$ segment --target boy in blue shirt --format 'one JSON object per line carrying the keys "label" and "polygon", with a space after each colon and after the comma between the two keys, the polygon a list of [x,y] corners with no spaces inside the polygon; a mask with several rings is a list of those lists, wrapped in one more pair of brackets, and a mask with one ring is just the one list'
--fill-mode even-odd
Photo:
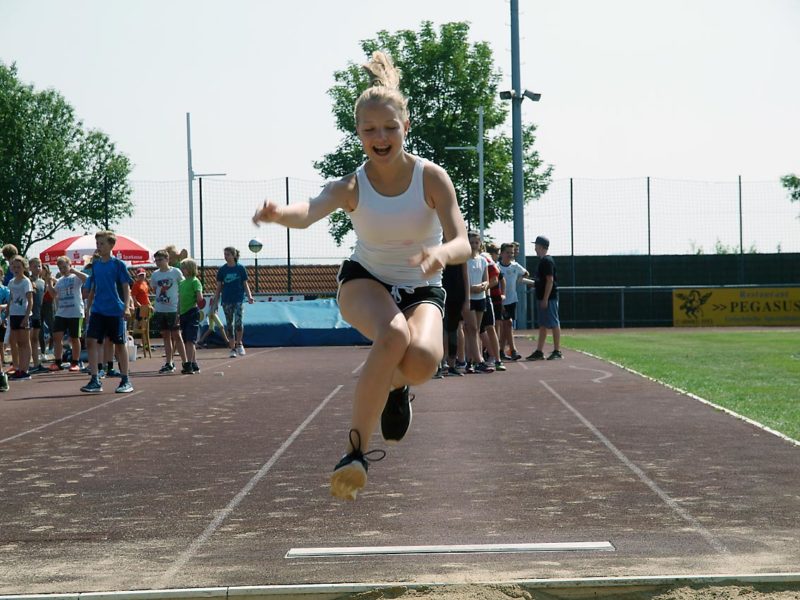
{"label": "boy in blue shirt", "polygon": [[116,241],[116,235],[110,231],[98,231],[95,236],[98,257],[92,261],[92,272],[88,282],[90,288],[88,302],[91,308],[86,338],[89,365],[91,376],[89,383],[81,388],[82,392],[97,393],[102,391],[102,385],[98,375],[98,363],[100,362],[104,339],[109,338],[114,345],[119,361],[121,380],[115,393],[129,393],[134,390],[128,376],[128,355],[125,347],[126,339],[126,318],[132,280],[123,262],[111,255]]}

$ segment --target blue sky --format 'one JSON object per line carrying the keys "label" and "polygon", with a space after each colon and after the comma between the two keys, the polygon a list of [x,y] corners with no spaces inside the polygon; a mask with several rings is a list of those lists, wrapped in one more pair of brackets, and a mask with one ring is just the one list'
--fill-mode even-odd
{"label": "blue sky", "polygon": [[[195,170],[225,172],[233,179],[318,178],[311,164],[335,147],[341,135],[334,127],[329,96],[334,71],[363,58],[358,42],[382,30],[417,29],[422,21],[470,20],[473,41],[489,41],[506,86],[510,87],[509,4],[503,0],[406,0],[394,3],[356,0],[259,1],[155,0],[0,0],[0,61],[17,63],[20,78],[39,88],[55,87],[68,99],[86,125],[106,131],[135,165],[132,177],[138,180],[178,180],[186,178],[185,112],[191,112]],[[555,166],[554,178],[659,177],[707,180],[771,180],[800,168],[800,79],[796,74],[800,51],[800,4],[794,0],[743,1],[739,0],[560,0],[556,2],[521,0],[522,86],[542,93],[541,103],[524,103],[523,120],[538,124],[541,158]]]}

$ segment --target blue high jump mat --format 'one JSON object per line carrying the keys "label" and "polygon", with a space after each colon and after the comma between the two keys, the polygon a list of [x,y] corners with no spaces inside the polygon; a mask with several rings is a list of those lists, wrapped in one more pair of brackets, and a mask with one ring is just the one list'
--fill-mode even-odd
{"label": "blue high jump mat", "polygon": [[[326,346],[362,345],[371,343],[367,338],[342,319],[336,299],[318,299],[283,302],[259,302],[244,305],[243,312],[244,335],[243,342],[246,347]],[[223,345],[222,338],[214,331],[207,340],[209,343]],[[219,317],[225,322],[223,311],[219,310]],[[201,328],[201,335],[207,328],[207,323]]]}

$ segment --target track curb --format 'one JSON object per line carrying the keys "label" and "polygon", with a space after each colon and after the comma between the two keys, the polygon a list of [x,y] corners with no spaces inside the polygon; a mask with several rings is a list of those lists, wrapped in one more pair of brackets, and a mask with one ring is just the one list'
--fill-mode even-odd
{"label": "track curb", "polygon": [[566,597],[601,596],[614,593],[619,588],[654,588],[715,585],[724,586],[763,584],[800,584],[800,571],[789,573],[681,575],[663,576],[598,577],[562,579],[537,579],[458,583],[436,582],[406,582],[279,585],[142,590],[19,595],[0,595],[0,600],[148,600],[233,599],[254,600],[262,597],[271,600],[333,600],[347,597],[353,594],[389,589],[423,590],[433,588],[465,588],[475,586],[516,586],[529,590],[547,590],[556,597],[560,597],[556,590],[563,590]]}

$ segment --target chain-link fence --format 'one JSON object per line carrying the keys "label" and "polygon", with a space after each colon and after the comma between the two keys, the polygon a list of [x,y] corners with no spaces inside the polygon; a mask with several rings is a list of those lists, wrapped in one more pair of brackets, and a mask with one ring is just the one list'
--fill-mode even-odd
{"label": "chain-link fence", "polygon": [[[558,256],[579,255],[644,255],[800,252],[800,206],[791,203],[785,190],[778,181],[745,182],[736,178],[726,182],[685,181],[650,178],[628,179],[556,179],[545,194],[525,207],[525,241],[530,242],[541,233],[551,238],[551,253]],[[221,264],[225,246],[239,247],[243,264],[252,265],[256,259],[262,265],[321,264],[337,263],[349,255],[355,238],[351,232],[338,247],[329,232],[327,219],[300,231],[271,226],[254,227],[249,219],[264,198],[289,204],[317,195],[324,182],[285,178],[260,181],[236,181],[225,178],[207,178],[194,182],[193,233],[191,237],[187,181],[132,181],[134,214],[111,228],[132,236],[154,250],[170,244],[191,250],[190,241],[194,237],[194,257],[208,265]],[[494,223],[487,231],[487,236],[499,242],[513,240],[513,223]],[[257,237],[264,245],[257,256],[248,250],[248,241]],[[53,241],[37,243],[28,253],[33,257]],[[61,232],[60,237],[85,232]]]}

